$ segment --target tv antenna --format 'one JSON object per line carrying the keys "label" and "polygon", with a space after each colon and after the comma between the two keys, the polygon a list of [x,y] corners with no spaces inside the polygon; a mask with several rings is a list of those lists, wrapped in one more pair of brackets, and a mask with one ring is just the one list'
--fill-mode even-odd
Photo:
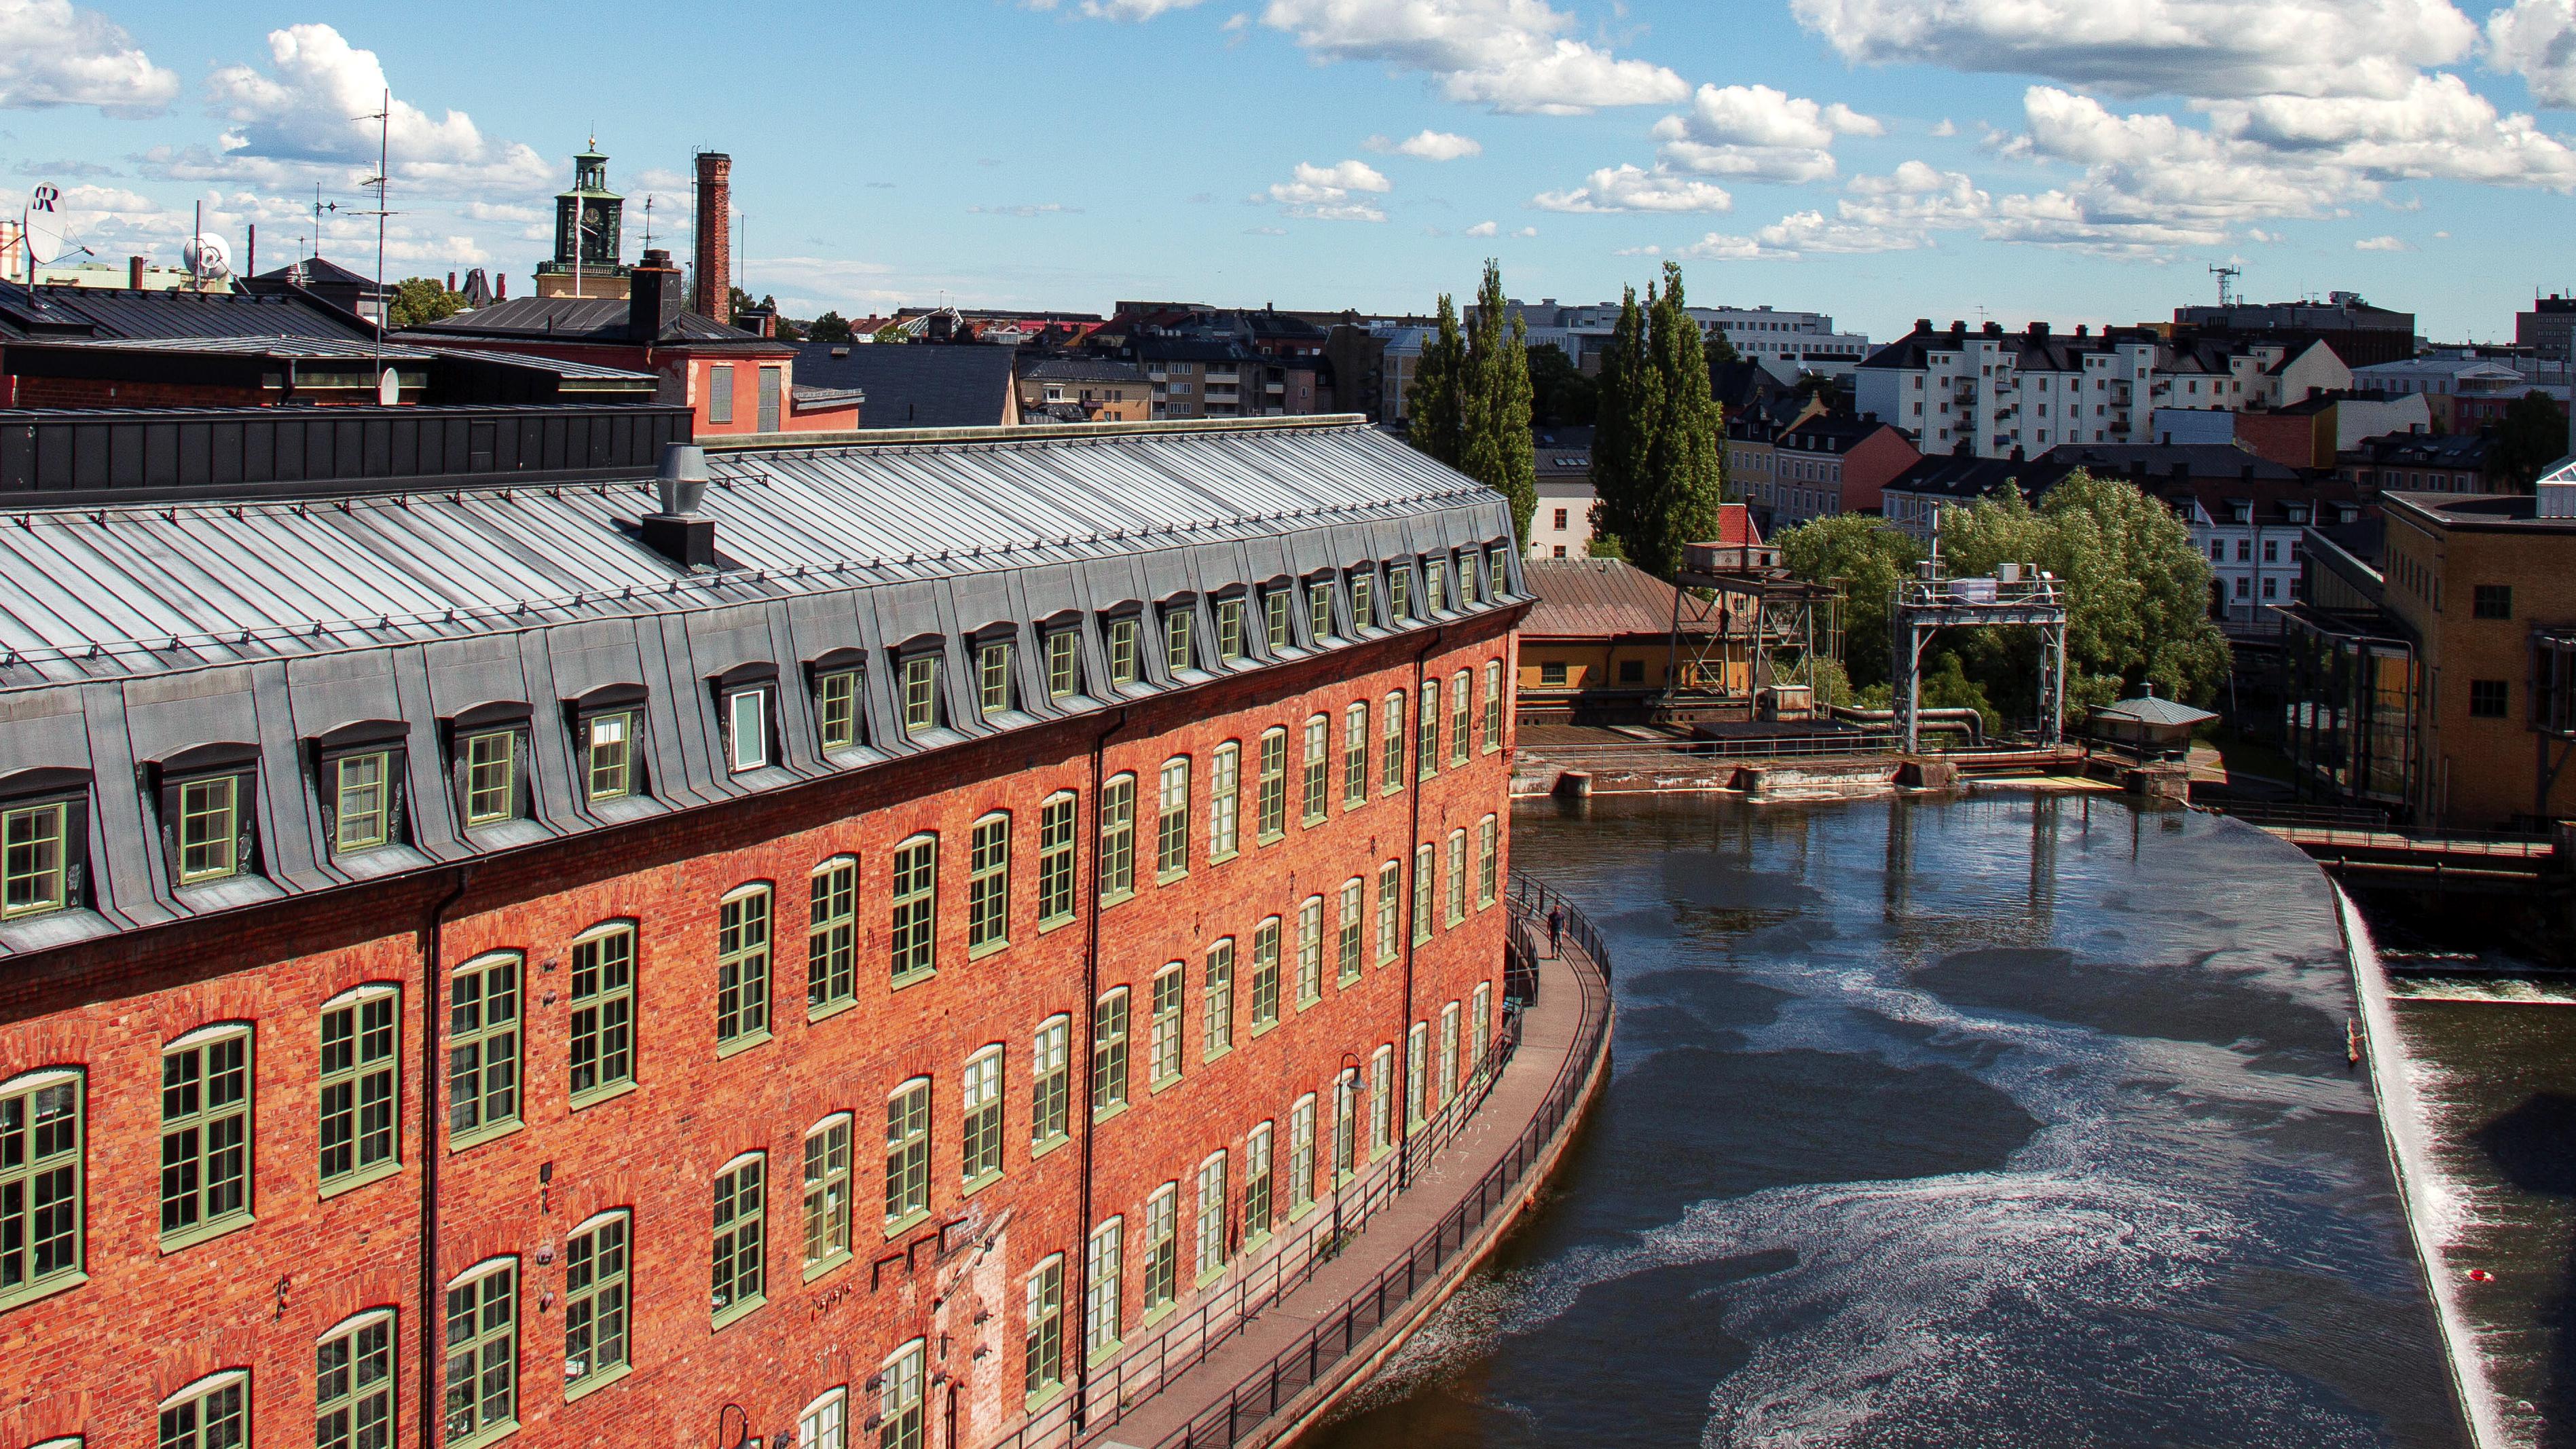
{"label": "tv antenna", "polygon": [[321,186],[317,181],[313,209],[314,222],[311,240],[312,244],[310,255],[318,259],[319,242],[322,238],[326,212],[335,215],[340,208],[335,200],[327,204],[323,200]]}
{"label": "tv antenna", "polygon": [[385,332],[390,323],[389,308],[383,284],[387,220],[393,213],[389,209],[389,150],[390,88],[381,92],[380,111],[352,119],[378,121],[380,129],[380,162],[377,174],[361,185],[375,190],[377,206],[370,211],[358,211],[357,215],[373,215],[379,223],[373,290],[377,309],[375,319],[374,359],[379,404],[390,406],[399,400],[399,386],[394,376],[386,371],[383,356]]}
{"label": "tv antenna", "polygon": [[2243,267],[2231,264],[2211,265],[2207,270],[2217,278],[2219,294],[2219,307],[2224,308],[2236,305],[2242,300],[2234,288],[2235,281],[2243,275]]}

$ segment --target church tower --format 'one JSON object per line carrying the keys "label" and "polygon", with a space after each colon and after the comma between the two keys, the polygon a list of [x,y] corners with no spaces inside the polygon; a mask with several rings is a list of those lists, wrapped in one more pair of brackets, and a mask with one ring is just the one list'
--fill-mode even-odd
{"label": "church tower", "polygon": [[536,267],[536,289],[538,296],[627,299],[630,288],[629,269],[620,262],[623,197],[606,187],[606,156],[597,150],[595,135],[588,148],[574,158],[576,167],[572,189],[558,195],[554,255]]}

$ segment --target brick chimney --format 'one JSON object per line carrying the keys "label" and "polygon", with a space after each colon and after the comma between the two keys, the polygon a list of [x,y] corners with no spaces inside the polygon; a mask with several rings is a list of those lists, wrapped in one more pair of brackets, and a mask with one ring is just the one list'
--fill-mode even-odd
{"label": "brick chimney", "polygon": [[695,213],[693,310],[720,323],[730,323],[730,159],[728,154],[708,152],[696,155],[697,188]]}
{"label": "brick chimney", "polygon": [[630,274],[629,341],[643,345],[656,340],[681,309],[680,275],[666,250],[656,248],[645,251]]}

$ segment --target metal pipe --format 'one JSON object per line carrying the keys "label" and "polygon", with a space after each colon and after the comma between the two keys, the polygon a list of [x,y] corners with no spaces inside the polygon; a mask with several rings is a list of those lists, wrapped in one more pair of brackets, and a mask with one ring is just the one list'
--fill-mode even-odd
{"label": "metal pipe", "polygon": [[1086,898],[1085,995],[1079,1012],[1084,1050],[1077,1079],[1083,1084],[1077,1238],[1078,1250],[1067,1254],[1075,1291],[1069,1296],[1077,1309],[1073,1353],[1071,1422],[1078,1431],[1087,1420],[1089,1379],[1088,1250],[1092,1229],[1095,1121],[1090,1064],[1097,1045],[1093,1036],[1097,1023],[1100,893],[1097,869],[1105,745],[1128,723],[1129,709],[1122,705],[1115,720],[1096,736],[1090,751],[1090,772],[1094,874]]}
{"label": "metal pipe", "polygon": [[[1408,1094],[1404,1109],[1395,1114],[1398,1136],[1398,1191],[1409,1184],[1410,1118],[1418,1103],[1410,1099],[1412,1074],[1412,1004],[1414,991],[1416,943],[1423,934],[1422,925],[1414,917],[1421,889],[1417,878],[1406,891],[1402,908],[1404,919],[1401,1011],[1397,1040],[1402,1044],[1396,1075],[1397,1089]],[[1406,849],[1407,865],[1418,878],[1424,776],[1422,759],[1418,757],[1423,734],[1420,721],[1425,667],[1429,654],[1443,646],[1449,626],[1440,625],[1414,657],[1412,707],[1417,713],[1411,727],[1415,756],[1409,767],[1413,778],[1406,783],[1411,794],[1410,835]],[[1404,872],[1399,871],[1399,886],[1405,886]],[[1433,735],[1436,749],[1437,722],[1435,717]]]}
{"label": "metal pipe", "polygon": [[450,891],[429,908],[421,929],[423,974],[421,1026],[423,1057],[421,1088],[421,1228],[418,1236],[421,1368],[417,1376],[421,1404],[417,1415],[421,1449],[439,1449],[440,1403],[438,1376],[443,1318],[439,1304],[438,1223],[438,1139],[440,1064],[439,1022],[442,1016],[443,918],[466,891],[478,867],[468,864],[457,869]]}

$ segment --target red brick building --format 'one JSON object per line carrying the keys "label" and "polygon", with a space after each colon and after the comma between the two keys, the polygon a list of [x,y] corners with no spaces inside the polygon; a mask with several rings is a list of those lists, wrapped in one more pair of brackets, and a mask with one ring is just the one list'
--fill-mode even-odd
{"label": "red brick building", "polygon": [[[1336,1182],[1451,1097],[1500,1023],[1512,631],[1525,606],[1500,499],[1364,428],[1250,423],[944,444],[723,453],[701,512],[680,486],[651,519],[628,486],[484,489],[218,507],[52,498],[0,538],[16,570],[148,533],[224,617],[178,617],[139,573],[41,574],[118,613],[4,604],[25,643],[0,663],[0,835],[7,836],[0,1081],[0,1444],[209,1446],[280,1440],[437,1445],[976,1444],[1067,1417],[1080,1385],[1329,1204]],[[262,560],[311,558],[289,588]]]}

